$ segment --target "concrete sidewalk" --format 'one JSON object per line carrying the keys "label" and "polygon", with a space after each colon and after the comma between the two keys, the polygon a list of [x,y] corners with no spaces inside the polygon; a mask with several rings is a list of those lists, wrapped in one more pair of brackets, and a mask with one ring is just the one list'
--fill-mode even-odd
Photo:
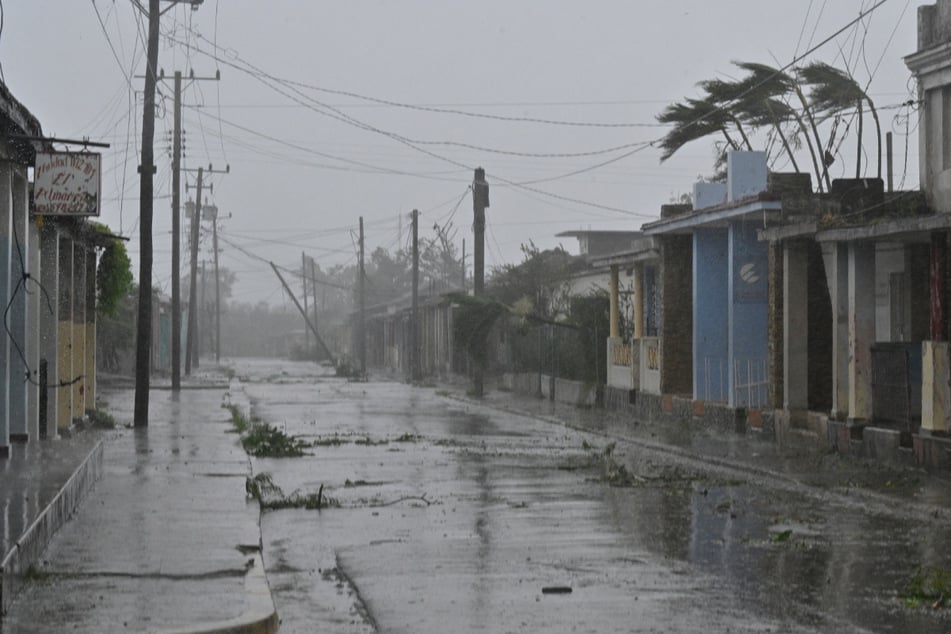
{"label": "concrete sidewalk", "polygon": [[2,623],[2,632],[101,632],[124,631],[175,632],[274,632],[279,624],[259,554],[261,541],[258,502],[246,500],[244,479],[251,472],[248,458],[230,430],[230,413],[221,407],[223,400],[231,398],[226,378],[207,374],[192,380],[177,396],[157,385],[150,397],[150,426],[146,429],[125,428],[132,420],[134,392],[127,387],[100,385],[100,396],[121,427],[104,438],[103,476],[72,519],[56,535]]}
{"label": "concrete sidewalk", "polygon": [[456,385],[446,393],[457,399],[549,421],[576,429],[603,435],[606,439],[623,441],[645,449],[672,456],[702,468],[766,478],[779,487],[833,497],[845,504],[860,499],[866,507],[890,514],[897,513],[942,522],[951,515],[951,488],[946,478],[918,468],[895,466],[843,456],[829,449],[824,451],[814,437],[794,434],[774,440],[755,433],[739,434],[689,420],[676,421],[672,423],[644,423],[622,413],[598,408],[586,409],[507,391],[491,390],[481,399],[472,399]]}

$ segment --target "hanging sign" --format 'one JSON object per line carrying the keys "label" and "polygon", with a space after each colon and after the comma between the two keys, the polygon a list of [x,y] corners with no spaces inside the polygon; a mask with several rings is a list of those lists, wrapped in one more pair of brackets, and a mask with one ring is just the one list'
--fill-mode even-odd
{"label": "hanging sign", "polygon": [[38,215],[82,216],[96,216],[100,215],[101,167],[101,155],[97,153],[77,152],[37,152],[34,170],[33,212]]}

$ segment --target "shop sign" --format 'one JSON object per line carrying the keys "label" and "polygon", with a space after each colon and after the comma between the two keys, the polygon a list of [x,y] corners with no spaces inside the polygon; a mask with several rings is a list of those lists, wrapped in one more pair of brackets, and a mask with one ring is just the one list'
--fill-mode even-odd
{"label": "shop sign", "polygon": [[33,213],[40,215],[81,216],[96,216],[100,215],[101,169],[101,157],[100,153],[74,152],[37,152],[34,170],[33,205]]}

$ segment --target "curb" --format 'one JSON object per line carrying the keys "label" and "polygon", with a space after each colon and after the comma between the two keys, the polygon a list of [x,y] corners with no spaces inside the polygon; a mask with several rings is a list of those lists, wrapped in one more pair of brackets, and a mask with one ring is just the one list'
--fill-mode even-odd
{"label": "curb", "polygon": [[259,552],[250,557],[251,564],[245,576],[245,595],[247,608],[242,614],[235,618],[194,627],[159,631],[163,634],[272,634],[278,632],[279,620],[266,577],[263,560]]}

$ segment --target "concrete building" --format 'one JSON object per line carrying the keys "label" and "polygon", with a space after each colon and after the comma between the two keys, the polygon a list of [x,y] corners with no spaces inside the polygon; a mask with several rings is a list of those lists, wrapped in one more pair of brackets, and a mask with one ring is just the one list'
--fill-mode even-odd
{"label": "concrete building", "polygon": [[4,307],[5,333],[0,338],[0,457],[9,455],[12,442],[24,442],[55,435],[95,406],[96,378],[95,362],[96,250],[112,239],[98,232],[82,218],[33,215],[30,210],[31,188],[28,171],[34,164],[38,150],[51,150],[37,119],[0,84],[0,218],[0,294]]}
{"label": "concrete building", "polygon": [[690,301],[670,305],[671,312],[663,312],[663,320],[690,308],[691,331],[670,334],[689,342],[690,359],[663,356],[661,364],[676,364],[677,371],[691,376],[689,391],[695,401],[726,403],[729,407],[761,408],[770,406],[767,374],[768,358],[768,247],[758,240],[756,230],[769,222],[775,222],[782,210],[781,200],[767,191],[766,155],[762,152],[731,152],[728,157],[728,183],[696,183],[693,190],[694,210],[643,225],[645,235],[660,237],[682,236],[690,241],[687,251],[692,259],[690,284],[673,284],[664,290],[682,294],[684,300],[690,288]]}

